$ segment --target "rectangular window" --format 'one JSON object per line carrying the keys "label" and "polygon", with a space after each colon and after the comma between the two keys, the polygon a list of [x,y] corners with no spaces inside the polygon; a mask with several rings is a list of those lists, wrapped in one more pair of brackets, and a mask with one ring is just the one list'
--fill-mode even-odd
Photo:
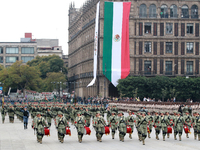
{"label": "rectangular window", "polygon": [[154,29],[153,34],[155,36],[157,36],[157,23],[154,23],[154,26],[153,29],[154,27],[153,31]]}
{"label": "rectangular window", "polygon": [[151,42],[145,42],[145,51],[143,52],[148,52],[146,53],[151,52]]}
{"label": "rectangular window", "polygon": [[0,47],[0,54],[3,54],[3,47]]}
{"label": "rectangular window", "polygon": [[150,34],[151,32],[151,23],[145,23],[145,29],[144,33],[146,34]]}
{"label": "rectangular window", "polygon": [[23,54],[34,54],[34,47],[22,47],[21,52]]}
{"label": "rectangular window", "polygon": [[193,53],[193,44],[195,43],[191,42],[187,42],[186,45],[187,43],[186,49],[187,47],[187,53]]}
{"label": "rectangular window", "polygon": [[19,49],[16,47],[7,47],[6,50],[6,54],[18,54],[19,53]]}
{"label": "rectangular window", "polygon": [[142,55],[143,43],[141,40],[139,43],[139,55]]}
{"label": "rectangular window", "polygon": [[164,42],[160,42],[160,55],[164,55]]}
{"label": "rectangular window", "polygon": [[0,57],[0,63],[3,63],[3,57]]}
{"label": "rectangular window", "polygon": [[174,70],[175,70],[175,74],[178,74],[178,59],[175,59]]}
{"label": "rectangular window", "polygon": [[184,69],[185,71],[184,66],[185,68],[184,62],[185,64],[184,60],[181,60],[181,74],[184,74]]}
{"label": "rectangular window", "polygon": [[142,62],[142,59],[139,59],[139,70],[141,73],[142,69],[142,64],[143,66]]}
{"label": "rectangular window", "polygon": [[172,42],[166,42],[166,53],[172,53]]}
{"label": "rectangular window", "polygon": [[23,56],[25,57],[21,57],[21,58],[23,62],[23,63],[27,63],[27,62],[32,60],[33,59],[35,58],[31,56]]}
{"label": "rectangular window", "polygon": [[6,63],[15,63],[18,59],[18,57],[6,57]]}
{"label": "rectangular window", "polygon": [[187,65],[186,63],[187,69],[187,75],[193,75],[193,61],[187,61]]}
{"label": "rectangular window", "polygon": [[185,43],[183,42],[181,42],[181,55],[185,55]]}
{"label": "rectangular window", "polygon": [[175,46],[174,51],[175,49],[175,55],[178,55],[178,42],[175,42]]}
{"label": "rectangular window", "polygon": [[187,34],[193,34],[193,24],[191,23],[187,23]]}
{"label": "rectangular window", "polygon": [[196,52],[195,50],[195,55],[199,55],[199,42],[196,42],[195,46]]}
{"label": "rectangular window", "polygon": [[144,63],[144,73],[147,74],[151,74],[151,61],[149,61],[145,60]]}
{"label": "rectangular window", "polygon": [[154,59],[154,74],[157,74],[157,59]]}
{"label": "rectangular window", "polygon": [[163,59],[160,59],[160,74],[163,74]]}
{"label": "rectangular window", "polygon": [[153,46],[154,44],[153,48],[154,46],[154,53],[153,51],[154,55],[157,55],[157,42],[154,42]]}
{"label": "rectangular window", "polygon": [[173,32],[173,23],[166,23],[166,34],[172,34]]}
{"label": "rectangular window", "polygon": [[160,36],[164,36],[164,23],[160,23]]}
{"label": "rectangular window", "polygon": [[165,64],[165,75],[172,75],[172,61],[166,61]]}
{"label": "rectangular window", "polygon": [[174,26],[175,32],[175,36],[178,36],[178,23],[175,23]]}
{"label": "rectangular window", "polygon": [[199,61],[200,60],[196,59],[196,68],[195,73],[198,74],[199,74]]}

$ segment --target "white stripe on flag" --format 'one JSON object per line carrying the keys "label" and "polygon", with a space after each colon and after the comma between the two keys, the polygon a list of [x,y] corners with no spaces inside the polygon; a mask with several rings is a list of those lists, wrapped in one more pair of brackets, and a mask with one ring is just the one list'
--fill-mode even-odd
{"label": "white stripe on flag", "polygon": [[[111,79],[114,86],[118,85],[117,80],[121,78],[121,43],[122,27],[123,9],[123,2],[114,2],[113,7],[113,34],[112,39],[113,37],[112,48],[112,72]],[[119,41],[115,41],[115,36],[118,35],[120,36],[120,40]]]}

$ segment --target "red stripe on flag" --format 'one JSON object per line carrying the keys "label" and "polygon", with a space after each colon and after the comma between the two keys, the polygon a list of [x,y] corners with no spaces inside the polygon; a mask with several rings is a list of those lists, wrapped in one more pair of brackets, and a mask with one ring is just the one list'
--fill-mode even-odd
{"label": "red stripe on flag", "polygon": [[129,75],[130,71],[130,62],[129,45],[129,14],[130,12],[131,2],[124,2],[123,5],[123,13],[122,30],[122,42],[121,47],[122,45],[121,50],[121,79],[124,79],[125,78]]}

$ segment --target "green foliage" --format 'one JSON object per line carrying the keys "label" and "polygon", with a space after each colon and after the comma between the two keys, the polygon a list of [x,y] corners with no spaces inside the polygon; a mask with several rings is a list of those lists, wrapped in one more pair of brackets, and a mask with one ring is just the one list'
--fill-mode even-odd
{"label": "green foliage", "polygon": [[171,78],[164,76],[157,76],[155,77],[150,78],[142,77],[128,77],[125,79],[117,81],[119,82],[119,83],[117,87],[122,96],[127,97],[141,97],[139,98],[147,97],[165,100],[168,98],[171,98],[176,97],[176,99],[181,100],[185,100],[189,98],[191,98],[194,100],[199,100],[200,98],[200,78],[189,78],[181,77]]}
{"label": "green foliage", "polygon": [[34,59],[33,60],[28,62],[27,64],[30,66],[35,67],[41,72],[41,78],[44,79],[47,77],[47,73],[52,72],[57,72],[64,71],[64,73],[67,72],[67,68],[65,67],[64,66],[64,62],[59,56],[55,55],[51,55],[47,56],[38,56]]}

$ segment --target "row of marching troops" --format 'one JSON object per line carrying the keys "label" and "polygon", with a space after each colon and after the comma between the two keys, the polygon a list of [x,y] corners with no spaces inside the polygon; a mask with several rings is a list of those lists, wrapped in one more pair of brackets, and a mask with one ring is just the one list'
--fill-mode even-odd
{"label": "row of marching troops", "polygon": [[[138,134],[138,138],[144,145],[146,137],[151,138],[151,133],[154,127],[157,141],[159,138],[159,134],[162,133],[163,141],[165,141],[165,137],[169,138],[170,133],[172,133],[172,127],[174,134],[174,139],[177,140],[177,135],[178,135],[180,142],[183,131],[185,131],[187,139],[189,137],[190,129],[193,128],[194,130],[194,139],[196,140],[198,135],[198,139],[200,142],[200,120],[199,113],[195,112],[191,116],[187,110],[182,114],[175,112],[171,115],[167,112],[156,112],[152,113],[147,111],[140,111],[134,114],[130,111],[128,111],[129,116],[125,117],[123,112],[118,110],[118,109],[115,105],[111,107],[105,108],[103,106],[89,105],[53,104],[44,103],[46,104],[28,104],[22,105],[18,104],[14,105],[8,105],[1,110],[1,115],[3,111],[8,113],[11,124],[14,122],[14,113],[21,121],[23,116],[22,117],[21,109],[26,106],[30,112],[33,119],[32,124],[32,128],[36,131],[37,141],[42,144],[42,139],[44,135],[50,135],[49,129],[47,129],[51,127],[52,118],[53,119],[58,133],[58,139],[62,144],[66,134],[71,135],[70,129],[69,122],[76,127],[78,136],[78,140],[81,144],[84,133],[85,134],[91,134],[90,126],[91,118],[92,120],[92,125],[96,132],[97,141],[102,142],[102,138],[103,134],[109,134],[111,130],[112,138],[113,139],[115,138],[115,134],[118,129],[119,133],[119,137],[120,141],[124,142],[124,138],[127,133],[129,134],[129,138],[132,139],[132,134],[135,126]],[[105,122],[104,116],[105,112],[108,115]],[[2,121],[4,121],[2,115]],[[4,117],[5,120],[5,114]]]}

